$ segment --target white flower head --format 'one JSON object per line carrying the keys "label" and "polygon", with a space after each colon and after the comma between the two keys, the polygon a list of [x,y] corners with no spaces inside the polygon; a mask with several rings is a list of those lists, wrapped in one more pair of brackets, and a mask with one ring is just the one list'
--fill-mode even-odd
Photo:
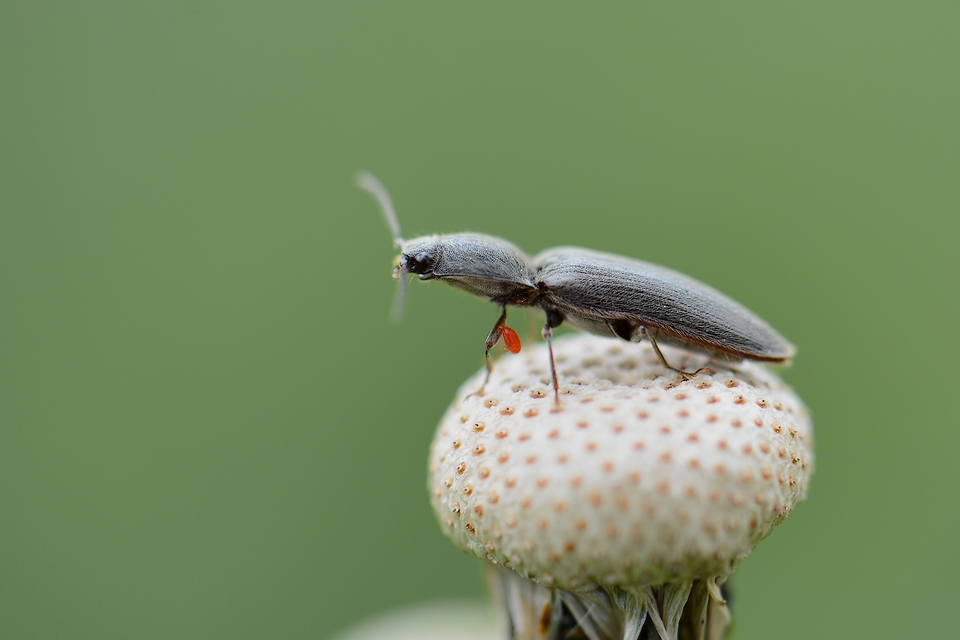
{"label": "white flower head", "polygon": [[[682,629],[690,625],[692,637],[720,637],[729,622],[718,587],[804,496],[813,467],[812,426],[807,410],[797,396],[766,367],[749,361],[725,367],[710,363],[714,371],[679,383],[675,373],[664,369],[648,345],[626,344],[584,334],[554,341],[560,387],[560,407],[554,401],[545,346],[530,348],[525,355],[500,358],[483,394],[469,395],[481,386],[482,372],[465,383],[439,426],[431,449],[429,485],[434,509],[444,531],[459,547],[487,561],[495,594],[506,610],[513,638],[556,638],[577,628],[586,638],[686,637]],[[689,371],[707,364],[704,357],[665,348],[668,360]]]}

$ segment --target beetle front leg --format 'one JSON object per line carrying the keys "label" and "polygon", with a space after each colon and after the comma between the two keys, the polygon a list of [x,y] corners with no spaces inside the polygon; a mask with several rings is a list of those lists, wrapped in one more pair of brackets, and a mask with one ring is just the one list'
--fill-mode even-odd
{"label": "beetle front leg", "polygon": [[507,312],[506,306],[504,305],[500,316],[488,335],[485,342],[485,348],[486,374],[482,386],[477,393],[481,395],[492,374],[493,364],[492,358],[490,353],[503,336]]}
{"label": "beetle front leg", "polygon": [[661,351],[653,335],[652,331],[648,330],[645,326],[640,326],[639,328],[642,335],[648,339],[660,361],[666,368],[675,372],[678,374],[678,382],[690,380],[694,378],[701,373],[714,374],[713,370],[707,367],[702,367],[693,372],[687,372],[669,365]]}
{"label": "beetle front leg", "polygon": [[489,333],[485,341],[485,348],[486,374],[482,386],[475,392],[468,395],[467,397],[474,395],[482,395],[492,373],[493,366],[493,362],[490,351],[500,342],[501,338],[504,340],[507,350],[513,353],[518,353],[521,347],[520,340],[515,331],[505,324],[506,320],[507,310],[505,305],[503,305],[501,314],[497,321]]}

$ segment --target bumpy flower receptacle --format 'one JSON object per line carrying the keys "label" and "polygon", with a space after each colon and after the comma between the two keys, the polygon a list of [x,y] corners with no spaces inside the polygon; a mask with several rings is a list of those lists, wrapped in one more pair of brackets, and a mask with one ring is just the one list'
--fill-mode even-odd
{"label": "bumpy flower receptacle", "polygon": [[[720,604],[719,586],[805,495],[813,464],[811,421],[801,400],[766,367],[746,361],[725,367],[710,363],[714,371],[680,383],[675,373],[665,370],[649,347],[580,335],[555,341],[562,404],[555,406],[544,347],[533,347],[525,355],[501,357],[483,394],[469,395],[481,386],[482,373],[466,382],[439,426],[430,453],[431,502],[446,534],[463,549],[508,572],[494,571],[495,590],[510,591],[512,578],[534,581],[549,593],[549,615],[534,605],[528,615],[540,619],[542,633],[525,636],[548,638],[565,624],[562,609],[583,628],[596,627],[596,637],[605,638],[601,625],[620,635],[627,624],[647,624],[663,637],[676,638],[685,601],[699,599],[707,612],[706,593]],[[664,350],[668,360],[690,371],[707,364],[704,358],[679,350]],[[619,623],[599,619],[598,600]],[[622,609],[634,607],[633,623]]]}

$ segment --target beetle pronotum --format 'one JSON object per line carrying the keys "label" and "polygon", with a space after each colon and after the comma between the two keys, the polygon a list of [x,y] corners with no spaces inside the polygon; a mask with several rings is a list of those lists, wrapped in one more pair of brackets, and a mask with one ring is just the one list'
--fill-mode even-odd
{"label": "beetle pronotum", "polygon": [[363,172],[357,175],[357,185],[371,193],[379,202],[401,254],[393,274],[402,284],[393,310],[397,315],[403,303],[407,273],[414,273],[422,280],[439,280],[501,306],[501,315],[486,338],[486,384],[492,371],[491,349],[502,339],[513,354],[521,350],[517,334],[506,325],[507,306],[540,307],[547,317],[542,333],[549,349],[553,391],[559,404],[559,386],[551,344],[553,330],[564,321],[579,330],[606,337],[616,337],[636,343],[647,337],[662,364],[686,380],[707,369],[688,372],[670,366],[659,349],[658,342],[704,353],[721,360],[738,361],[747,359],[786,364],[796,349],[764,321],[738,303],[705,284],[665,267],[616,255],[572,247],[550,248],[531,258],[507,240],[482,234],[466,233],[424,236],[404,241],[389,193],[373,175]]}

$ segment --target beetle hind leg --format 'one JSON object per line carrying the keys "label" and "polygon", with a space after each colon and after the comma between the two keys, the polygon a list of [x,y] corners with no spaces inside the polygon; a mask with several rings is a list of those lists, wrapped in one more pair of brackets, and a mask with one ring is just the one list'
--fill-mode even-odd
{"label": "beetle hind leg", "polygon": [[704,373],[709,375],[715,372],[708,367],[702,367],[692,372],[688,372],[674,367],[669,364],[662,353],[654,337],[653,333],[644,326],[639,327],[641,335],[649,340],[658,358],[665,368],[675,372],[678,376],[677,383],[693,379],[701,373]]}

